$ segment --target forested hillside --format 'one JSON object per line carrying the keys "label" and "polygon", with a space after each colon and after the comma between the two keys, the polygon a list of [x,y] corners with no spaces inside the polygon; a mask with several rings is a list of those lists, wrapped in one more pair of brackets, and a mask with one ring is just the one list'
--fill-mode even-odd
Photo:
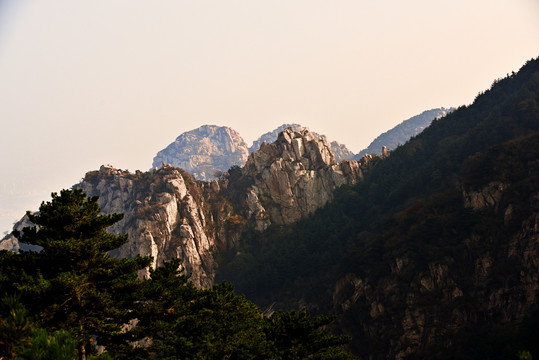
{"label": "forested hillside", "polygon": [[41,247],[41,251],[0,252],[0,359],[40,359],[44,360],[93,359],[299,359],[355,359],[353,355],[343,351],[342,346],[348,342],[347,337],[332,335],[326,327],[333,319],[321,316],[312,316],[305,311],[279,312],[267,314],[242,296],[235,295],[233,287],[225,283],[206,289],[196,288],[183,271],[178,259],[165,262],[159,268],[150,270],[148,278],[137,275],[151,263],[151,257],[113,258],[107,253],[127,242],[127,236],[108,233],[106,229],[121,219],[121,214],[101,215],[96,196],[88,198],[79,188],[52,195],[52,200],[42,203],[39,214],[27,214],[34,225],[14,234],[23,242]]}
{"label": "forested hillside", "polygon": [[[519,325],[529,326],[529,318],[537,308],[539,270],[536,265],[539,261],[537,225],[539,186],[538,172],[539,90],[539,60],[531,60],[517,73],[496,81],[469,106],[460,107],[442,119],[436,120],[423,132],[395,150],[355,186],[338,188],[334,201],[318,211],[311,217],[286,228],[273,227],[261,235],[252,233],[244,239],[244,249],[222,268],[219,278],[231,280],[239,290],[262,305],[307,306],[326,311],[332,309],[341,315],[341,329],[353,336],[354,350],[363,355],[375,358],[480,358],[488,349],[488,357],[499,358],[531,346]],[[473,333],[485,335],[470,338]]]}

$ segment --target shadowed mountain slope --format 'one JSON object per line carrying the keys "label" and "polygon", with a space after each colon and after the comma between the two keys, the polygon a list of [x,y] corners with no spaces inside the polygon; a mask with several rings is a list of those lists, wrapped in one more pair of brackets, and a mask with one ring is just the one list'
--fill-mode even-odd
{"label": "shadowed mountain slope", "polygon": [[338,188],[333,201],[311,216],[285,228],[271,227],[261,235],[253,234],[244,238],[245,248],[228,263],[216,276],[232,281],[242,291],[262,305],[291,306],[307,306],[325,311],[331,309],[340,315],[340,329],[353,337],[354,350],[366,358],[378,359],[433,358],[507,358],[526,348],[538,357],[536,341],[528,336],[537,332],[539,285],[539,152],[539,60],[530,60],[518,73],[494,82],[491,88],[478,96],[472,105],[460,108],[438,120],[375,166],[356,186]]}

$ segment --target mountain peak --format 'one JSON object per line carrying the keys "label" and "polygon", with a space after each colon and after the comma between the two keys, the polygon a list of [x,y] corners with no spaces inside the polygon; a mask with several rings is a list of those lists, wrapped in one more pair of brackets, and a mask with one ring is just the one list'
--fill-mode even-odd
{"label": "mountain peak", "polygon": [[299,124],[284,124],[271,131],[266,133],[262,135],[256,140],[253,143],[249,150],[250,154],[251,153],[259,149],[261,145],[265,140],[267,143],[271,143],[277,140],[278,134],[284,131],[288,128],[299,131],[307,130],[313,137],[317,138],[322,139],[328,142],[332,153],[333,153],[336,162],[339,162],[343,160],[353,160],[354,155],[346,146],[335,141],[330,142],[325,135],[321,135],[311,130],[307,127]]}
{"label": "mountain peak", "polygon": [[158,152],[154,158],[152,167],[160,167],[163,163],[179,167],[187,171],[199,180],[209,181],[216,178],[219,171],[223,171],[235,165],[243,165],[247,159],[248,153],[248,149],[243,139],[237,131],[229,127],[212,125],[204,125],[196,129],[183,133],[177,137],[175,141],[162,150]]}
{"label": "mountain peak", "polygon": [[[334,190],[344,184],[353,184],[363,178],[363,172],[371,167],[367,162],[345,161],[337,162],[325,137],[321,137],[305,128],[299,130],[289,127],[278,134],[276,141],[270,144],[262,142],[260,149],[251,153],[242,171],[244,177],[251,178],[253,182],[248,199],[247,207],[253,210],[255,218],[265,219],[264,213],[267,211],[272,222],[280,225],[294,222],[312,213],[332,199]],[[259,223],[256,228],[263,229],[266,225]],[[256,209],[262,209],[257,203],[264,203],[264,211]]]}

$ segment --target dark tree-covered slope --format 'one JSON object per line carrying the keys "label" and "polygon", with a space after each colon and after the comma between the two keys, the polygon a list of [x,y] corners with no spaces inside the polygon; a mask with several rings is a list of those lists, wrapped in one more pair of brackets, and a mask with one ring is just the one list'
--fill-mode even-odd
{"label": "dark tree-covered slope", "polygon": [[[341,329],[353,336],[355,352],[375,358],[477,358],[482,356],[499,358],[532,345],[522,331],[532,325],[538,292],[539,264],[537,224],[539,190],[538,169],[539,93],[539,60],[531,60],[517,73],[494,82],[491,88],[478,96],[472,105],[459,108],[442,119],[436,120],[423,132],[392,152],[388,159],[380,162],[357,186],[338,189],[334,201],[318,211],[311,217],[286,228],[273,227],[263,234],[252,233],[244,238],[244,249],[225,261],[219,276],[234,282],[240,290],[260,304],[305,305],[326,310],[331,308],[341,315]],[[472,338],[468,334],[482,334]]]}

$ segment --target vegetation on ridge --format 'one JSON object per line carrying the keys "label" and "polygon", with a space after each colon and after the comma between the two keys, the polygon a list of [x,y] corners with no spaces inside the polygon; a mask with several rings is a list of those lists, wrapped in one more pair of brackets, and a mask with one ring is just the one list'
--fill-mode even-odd
{"label": "vegetation on ridge", "polygon": [[[361,303],[349,305],[342,315],[341,328],[354,335],[355,350],[362,355],[391,356],[390,352],[400,346],[405,349],[411,345],[399,343],[402,332],[396,328],[404,321],[406,311],[422,311],[437,324],[427,324],[421,348],[414,348],[413,356],[427,358],[480,358],[482,351],[471,351],[466,335],[476,331],[485,335],[476,345],[483,350],[490,344],[498,344],[489,354],[498,359],[521,346],[532,347],[533,341],[515,342],[515,338],[526,339],[517,323],[529,315],[527,323],[534,324],[532,313],[537,304],[522,314],[496,308],[487,314],[479,311],[487,296],[510,286],[517,302],[519,287],[526,286],[519,277],[519,269],[524,269],[522,254],[508,258],[508,244],[522,229],[534,209],[533,200],[538,192],[539,62],[537,58],[526,63],[519,72],[494,82],[489,90],[478,95],[472,105],[459,108],[444,118],[433,121],[430,127],[394,151],[355,186],[338,188],[332,202],[308,218],[285,228],[273,228],[262,234],[250,233],[243,239],[244,249],[220,270],[219,278],[229,280],[258,304],[276,304],[292,307],[303,304],[325,311],[339,311],[347,298],[336,298],[337,280],[352,276],[360,278],[378,298],[360,298]],[[434,263],[446,267],[464,296],[443,306],[443,293],[423,293],[417,278],[430,272]],[[495,181],[506,183],[499,208],[479,210],[465,205],[463,191],[478,191]],[[489,268],[487,283],[472,283],[473,264],[489,254],[493,256],[493,267]],[[395,276],[392,266],[401,258],[409,260],[402,275]],[[374,300],[384,301],[384,313],[376,318],[371,315]],[[508,312],[503,329],[513,335],[504,337],[492,327],[501,325],[502,311]],[[443,316],[458,311],[469,319],[454,323]],[[440,348],[429,345],[429,338],[438,339]],[[396,287],[383,293],[384,286],[391,283]],[[445,327],[463,331],[459,337]],[[410,300],[409,296],[417,296],[417,302]],[[531,354],[539,356],[535,347]]]}
{"label": "vegetation on ridge", "polygon": [[100,349],[106,351],[98,357],[104,359],[351,359],[356,357],[343,351],[342,346],[349,342],[347,337],[333,335],[326,327],[333,319],[322,316],[310,316],[306,311],[292,312],[277,312],[269,316],[242,296],[235,295],[233,287],[225,283],[206,289],[195,288],[187,275],[182,274],[179,260],[168,261],[161,267],[150,271],[149,279],[139,277],[138,273],[150,264],[151,258],[117,259],[107,253],[127,241],[127,236],[110,234],[105,230],[123,217],[117,214],[101,215],[96,196],[88,198],[80,189],[52,193],[52,201],[42,203],[39,214],[27,214],[35,225],[15,234],[21,242],[42,246],[42,251],[0,252],[0,359],[89,359],[95,357]]}

